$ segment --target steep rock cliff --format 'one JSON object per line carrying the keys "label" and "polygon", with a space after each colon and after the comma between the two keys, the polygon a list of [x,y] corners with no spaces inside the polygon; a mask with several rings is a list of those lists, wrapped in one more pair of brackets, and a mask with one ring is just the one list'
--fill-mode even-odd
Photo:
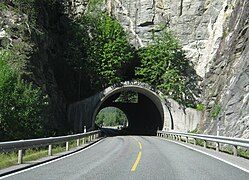
{"label": "steep rock cliff", "polygon": [[[230,3],[233,13],[228,17],[226,22],[224,23],[223,34],[219,44],[218,49],[214,56],[209,72],[206,74],[203,87],[204,91],[203,98],[207,106],[207,110],[201,128],[210,133],[210,132],[214,133],[218,130],[222,134],[229,136],[241,136],[249,139],[249,44],[248,40],[249,36],[249,18],[248,20],[249,12],[249,1],[245,0],[238,0]],[[220,111],[215,117],[214,115],[214,106],[219,107]]]}

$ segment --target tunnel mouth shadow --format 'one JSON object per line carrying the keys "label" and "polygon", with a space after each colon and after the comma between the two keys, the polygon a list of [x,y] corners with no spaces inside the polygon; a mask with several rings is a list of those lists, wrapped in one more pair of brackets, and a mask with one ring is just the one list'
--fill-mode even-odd
{"label": "tunnel mouth shadow", "polygon": [[156,135],[157,130],[163,128],[164,122],[163,109],[159,100],[159,102],[145,94],[132,90],[134,91],[128,90],[130,91],[124,91],[115,93],[110,96],[104,100],[98,110],[98,112],[94,119],[95,123],[99,121],[99,116],[101,112],[105,109],[110,108],[118,109],[124,113],[126,117],[126,121],[128,122],[128,125],[124,125],[123,129],[116,130],[108,128],[106,129],[102,129],[103,133],[109,136],[118,135],[147,135],[149,136]]}
{"label": "tunnel mouth shadow", "polygon": [[102,136],[106,137],[123,136],[156,136],[157,132],[158,131],[148,132],[142,132],[132,131],[126,128],[124,129],[119,130],[121,129],[109,128],[104,128],[98,127],[99,130],[101,130]]}

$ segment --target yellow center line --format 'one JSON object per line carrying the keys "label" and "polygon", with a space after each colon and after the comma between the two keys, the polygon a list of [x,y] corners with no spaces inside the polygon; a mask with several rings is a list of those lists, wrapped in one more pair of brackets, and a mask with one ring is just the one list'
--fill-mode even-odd
{"label": "yellow center line", "polygon": [[131,169],[132,172],[136,171],[136,169],[140,161],[142,153],[143,152],[139,151],[137,158]]}
{"label": "yellow center line", "polygon": [[136,140],[139,145],[140,150],[137,156],[137,158],[133,165],[131,169],[132,172],[136,171],[136,169],[141,159],[142,151],[141,153],[142,147],[141,141],[140,143],[139,140],[137,138],[133,137],[132,138]]}
{"label": "yellow center line", "polygon": [[138,142],[140,149],[141,151],[142,149],[142,145],[138,140]]}

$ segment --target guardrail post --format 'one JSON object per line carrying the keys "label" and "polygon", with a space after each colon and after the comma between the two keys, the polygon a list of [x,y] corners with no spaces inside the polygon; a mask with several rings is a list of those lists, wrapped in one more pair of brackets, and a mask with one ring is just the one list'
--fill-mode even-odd
{"label": "guardrail post", "polygon": [[80,139],[77,139],[76,142],[77,146],[80,146]]}
{"label": "guardrail post", "polygon": [[66,142],[66,151],[69,151],[69,142]]}
{"label": "guardrail post", "polygon": [[48,156],[52,156],[52,145],[49,145],[48,148]]}
{"label": "guardrail post", "polygon": [[186,135],[186,143],[188,143],[188,137]]}
{"label": "guardrail post", "polygon": [[238,147],[237,146],[233,146],[233,154],[234,156],[238,156]]}
{"label": "guardrail post", "polygon": [[219,151],[220,150],[220,146],[218,142],[215,143],[216,149],[216,151]]}
{"label": "guardrail post", "polygon": [[193,141],[194,139],[194,145],[196,145],[196,139],[194,137]]}
{"label": "guardrail post", "polygon": [[22,164],[23,162],[23,150],[18,150],[18,164]]}
{"label": "guardrail post", "polygon": [[206,148],[207,148],[207,141],[206,140],[202,141],[204,142],[203,147]]}

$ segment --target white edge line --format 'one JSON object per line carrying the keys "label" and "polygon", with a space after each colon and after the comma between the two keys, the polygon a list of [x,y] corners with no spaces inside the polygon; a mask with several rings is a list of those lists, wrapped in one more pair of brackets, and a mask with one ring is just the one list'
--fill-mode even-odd
{"label": "white edge line", "polygon": [[172,142],[185,147],[192,150],[199,152],[211,157],[221,161],[230,165],[239,169],[248,173],[249,173],[249,170],[237,165],[233,163],[223,159],[216,156],[203,151],[198,149],[196,149],[187,145],[177,142],[162,138],[160,138],[158,139],[162,139],[169,142]]}
{"label": "white edge line", "polygon": [[35,166],[22,170],[18,171],[14,173],[10,174],[0,177],[0,180],[6,178],[22,173],[30,170],[35,169],[42,166],[52,163],[53,163],[60,160],[64,159],[82,152],[96,145],[104,140],[104,138],[95,143],[81,150],[65,156],[57,158],[57,159],[49,161],[50,162],[43,163],[39,165]]}

